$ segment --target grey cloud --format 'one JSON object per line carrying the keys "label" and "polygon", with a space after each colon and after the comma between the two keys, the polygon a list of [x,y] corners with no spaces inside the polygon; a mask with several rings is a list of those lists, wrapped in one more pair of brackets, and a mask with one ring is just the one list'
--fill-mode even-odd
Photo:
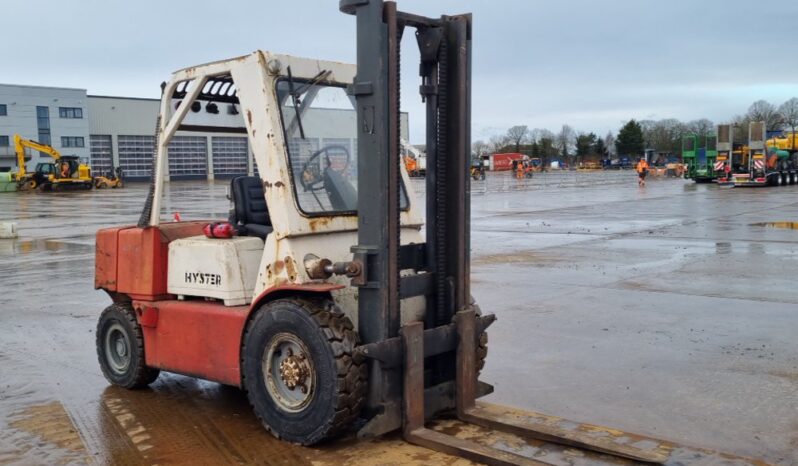
{"label": "grey cloud", "polygon": [[[603,133],[629,118],[709,118],[718,121],[744,111],[751,102],[763,97],[777,103],[797,95],[798,62],[790,58],[798,6],[793,0],[775,0],[763,3],[739,0],[665,1],[641,0],[509,0],[505,1],[465,0],[398,0],[400,9],[431,15],[472,11],[474,15],[473,121],[475,138],[484,137],[516,124],[556,129],[565,122],[578,129]],[[7,21],[4,26],[6,44],[0,82],[88,88],[89,93],[157,97],[160,84],[175,68],[244,54],[258,48],[299,55],[347,61],[354,60],[354,20],[338,12],[338,0],[250,1],[110,1],[5,0],[5,18],[37,18],[40,28],[23,21]],[[411,139],[418,143],[423,133],[423,110],[416,92],[416,66],[404,66],[404,109],[410,111]],[[403,42],[407,64],[415,61],[414,39],[408,35]]]}

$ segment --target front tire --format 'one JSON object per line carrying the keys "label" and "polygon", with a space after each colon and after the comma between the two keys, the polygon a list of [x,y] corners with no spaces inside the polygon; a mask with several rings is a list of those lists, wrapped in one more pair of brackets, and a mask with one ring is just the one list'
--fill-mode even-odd
{"label": "front tire", "polygon": [[266,429],[276,437],[298,444],[311,445],[332,437],[348,429],[357,418],[365,402],[367,376],[365,360],[354,352],[359,339],[351,322],[330,300],[292,299],[280,299],[264,304],[247,325],[242,352],[242,384],[256,415]]}
{"label": "front tire", "polygon": [[99,363],[104,375],[109,382],[130,389],[145,387],[156,380],[160,371],[146,366],[142,331],[132,308],[129,304],[113,304],[103,311],[98,322],[96,334],[96,346]]}

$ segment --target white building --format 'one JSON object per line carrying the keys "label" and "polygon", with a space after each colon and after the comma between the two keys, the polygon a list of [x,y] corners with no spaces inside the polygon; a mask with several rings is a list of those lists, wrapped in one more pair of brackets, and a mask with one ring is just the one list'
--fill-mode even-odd
{"label": "white building", "polygon": [[[89,122],[87,114],[87,99],[86,90],[82,89],[28,86],[22,85],[0,85],[0,171],[15,170],[16,164],[13,142],[14,134],[52,146],[65,155],[76,155],[85,158],[89,158]],[[30,170],[40,161],[49,161],[49,156],[37,152],[31,155],[31,160],[27,165]]]}
{"label": "white building", "polygon": [[[110,172],[113,167],[121,167],[127,180],[147,179],[151,176],[152,156],[155,146],[155,127],[160,104],[160,100],[119,97],[96,96],[88,95],[91,156],[92,169],[96,174]],[[170,180],[227,178],[244,174],[252,174],[254,161],[248,149],[247,136],[232,129],[244,125],[240,115],[210,114],[202,107],[196,112],[189,113],[185,124],[208,124],[210,120],[222,120],[214,123],[231,127],[230,133],[216,133],[179,131],[169,145],[168,158]]]}
{"label": "white building", "polygon": [[[147,180],[151,177],[152,157],[155,145],[155,128],[160,102],[156,99],[87,95],[84,89],[8,85],[0,84],[0,171],[16,171],[16,163],[13,145],[13,135],[18,133],[25,138],[51,145],[65,155],[76,155],[90,159],[93,174],[110,174],[115,167],[121,167],[127,180]],[[178,131],[170,144],[168,152],[169,178],[173,180],[226,178],[255,172],[254,159],[249,149],[243,118],[234,104],[219,103],[212,106],[196,102],[182,125],[188,129],[200,129],[200,131]],[[318,122],[308,121],[321,127],[332,127],[347,119],[337,117],[336,112],[346,111],[330,109],[329,116]],[[49,161],[49,155],[34,153],[26,164],[31,171],[39,161]],[[402,113],[400,136],[408,140],[408,114]],[[353,157],[357,153],[352,140],[335,142],[350,147]],[[211,127],[226,127],[223,132],[208,132],[201,129]],[[317,148],[323,141],[306,141]],[[332,135],[342,131],[330,131]]]}

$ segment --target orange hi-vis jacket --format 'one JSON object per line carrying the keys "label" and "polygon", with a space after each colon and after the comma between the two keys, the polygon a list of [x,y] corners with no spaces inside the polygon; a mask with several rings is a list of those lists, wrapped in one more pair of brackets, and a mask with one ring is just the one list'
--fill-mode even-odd
{"label": "orange hi-vis jacket", "polygon": [[649,168],[648,164],[645,160],[641,160],[637,163],[636,170],[638,173],[642,173]]}

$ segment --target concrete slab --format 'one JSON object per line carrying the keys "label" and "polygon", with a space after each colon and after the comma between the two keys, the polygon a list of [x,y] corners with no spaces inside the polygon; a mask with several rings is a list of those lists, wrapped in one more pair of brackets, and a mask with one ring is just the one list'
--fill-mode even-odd
{"label": "concrete slab", "polygon": [[[520,180],[496,173],[473,185],[473,293],[484,310],[499,315],[490,333],[490,353],[483,378],[497,387],[491,401],[757,458],[782,466],[798,464],[798,347],[794,342],[798,329],[798,231],[757,226],[761,222],[798,220],[798,186],[755,190],[724,189],[677,180],[650,180],[646,189],[639,189],[633,172],[565,173]],[[188,459],[215,464],[470,464],[464,461],[403,444],[396,435],[368,443],[350,439],[308,450],[276,441],[258,425],[241,391],[181,376],[165,375],[149,390],[131,392],[108,386],[97,365],[94,344],[95,319],[110,300],[93,288],[93,234],[99,227],[136,223],[147,190],[145,185],[130,184],[126,189],[62,194],[0,193],[0,222],[18,221],[20,239],[0,241],[0,464],[110,463],[117,464],[180,463]],[[174,182],[167,187],[166,210],[185,219],[227,216],[225,182]],[[567,464],[593,464],[594,458],[570,459]]]}

